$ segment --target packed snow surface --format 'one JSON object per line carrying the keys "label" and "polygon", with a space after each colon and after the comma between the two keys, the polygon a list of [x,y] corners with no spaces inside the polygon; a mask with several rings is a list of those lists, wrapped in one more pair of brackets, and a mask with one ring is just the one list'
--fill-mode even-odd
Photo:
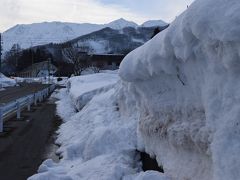
{"label": "packed snow surface", "polygon": [[116,72],[114,73],[102,73],[86,75],[78,77],[74,77],[69,80],[67,84],[69,93],[69,97],[73,100],[72,101],[79,111],[88,101],[89,101],[97,94],[104,92],[110,89],[115,85],[119,78]]}
{"label": "packed snow surface", "polygon": [[[171,24],[169,28],[161,33],[141,47],[130,53],[121,64],[119,73],[123,81],[122,93],[134,97],[139,114],[139,129],[143,142],[141,148],[157,158],[159,164],[163,165],[165,174],[175,179],[212,180],[233,180],[240,179],[240,120],[239,116],[240,112],[240,79],[240,5],[239,0],[196,0],[190,7]],[[130,111],[132,106],[125,103],[126,108]]]}
{"label": "packed snow surface", "polygon": [[5,87],[14,86],[16,85],[16,81],[13,79],[7,77],[1,73],[0,74],[0,89]]}
{"label": "packed snow surface", "polygon": [[[149,177],[159,177],[163,180],[167,180],[164,175],[156,172],[142,173],[139,161],[140,156],[136,153],[137,137],[137,121],[134,116],[124,117],[119,110],[117,87],[116,83],[118,80],[117,72],[108,72],[104,73],[71,78],[67,89],[60,90],[54,97],[61,99],[57,104],[57,112],[62,117],[64,122],[59,129],[57,143],[61,145],[58,152],[63,157],[58,164],[51,160],[47,160],[40,166],[37,174],[29,178],[31,180],[43,180],[47,179],[56,180],[97,180],[145,180]],[[85,105],[82,109],[78,111],[73,99],[77,99],[85,93],[91,93],[95,92],[95,95]],[[102,88],[105,87],[105,90],[100,93],[95,91],[96,88]],[[115,86],[111,85],[115,82]],[[109,89],[109,85],[113,86]]]}

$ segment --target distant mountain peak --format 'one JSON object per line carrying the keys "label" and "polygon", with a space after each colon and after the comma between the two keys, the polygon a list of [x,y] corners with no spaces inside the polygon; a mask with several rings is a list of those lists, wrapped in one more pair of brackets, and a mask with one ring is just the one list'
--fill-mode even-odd
{"label": "distant mountain peak", "polygon": [[[3,33],[3,51],[5,52],[11,49],[14,44],[18,44],[24,49],[28,48],[32,46],[36,46],[51,43],[61,43],[78,37],[84,35],[100,30],[107,27],[117,30],[121,30],[127,27],[137,28],[140,26],[134,22],[121,18],[106,24],[97,24],[83,23],[81,24],[77,23],[61,22],[57,21],[27,24],[19,24],[9,29]],[[150,27],[161,24],[168,25],[165,22],[157,20],[158,21],[147,21],[141,26],[146,27]]]}
{"label": "distant mountain peak", "polygon": [[150,20],[145,22],[140,26],[145,27],[152,27],[156,26],[163,27],[168,25],[168,23],[167,23],[162,20]]}
{"label": "distant mountain peak", "polygon": [[138,27],[138,24],[134,23],[136,22],[126,20],[122,18],[118,19],[109,23],[109,24],[104,25],[113,29],[122,29],[126,27],[134,27],[134,28]]}

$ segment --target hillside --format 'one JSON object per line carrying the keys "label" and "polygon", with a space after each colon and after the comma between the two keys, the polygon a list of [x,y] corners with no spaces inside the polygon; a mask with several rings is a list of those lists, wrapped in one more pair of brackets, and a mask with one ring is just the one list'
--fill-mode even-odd
{"label": "hillside", "polygon": [[9,29],[2,34],[3,38],[3,51],[5,52],[11,49],[14,44],[19,44],[22,49],[25,49],[34,46],[42,45],[50,43],[62,43],[67,41],[78,37],[84,35],[100,30],[107,27],[118,30],[122,29],[126,27],[131,27],[136,28],[139,26],[135,23],[127,20],[121,18],[121,19],[116,20],[107,24],[96,24],[84,23],[80,24],[76,23],[54,22],[48,22],[28,24],[17,25]]}
{"label": "hillside", "polygon": [[[130,27],[126,27],[126,28],[119,30],[109,28],[105,28],[101,30],[91,33],[63,43],[55,44],[51,43],[46,45],[38,46],[34,47],[35,50],[40,49],[52,55],[54,61],[64,61],[62,54],[62,49],[72,46],[78,47],[79,51],[83,51],[92,54],[126,54],[142,45],[150,39],[154,31],[154,28],[148,28],[140,27],[136,28]],[[168,26],[161,28],[162,31]]]}

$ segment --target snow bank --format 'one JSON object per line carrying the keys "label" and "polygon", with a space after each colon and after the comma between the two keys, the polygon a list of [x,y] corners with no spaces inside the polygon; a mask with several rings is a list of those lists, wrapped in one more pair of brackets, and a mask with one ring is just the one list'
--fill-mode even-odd
{"label": "snow bank", "polygon": [[[121,115],[119,110],[117,89],[116,82],[118,78],[116,73],[111,72],[86,76],[74,77],[69,80],[68,89],[63,89],[52,96],[61,100],[57,104],[57,112],[62,118],[65,123],[59,128],[57,143],[61,145],[58,151],[62,158],[58,164],[51,160],[47,160],[40,166],[37,174],[29,178],[29,180],[43,180],[47,179],[56,180],[75,180],[79,179],[84,180],[133,180],[137,177],[137,180],[142,180],[146,177],[158,177],[162,176],[158,174],[146,175],[137,173],[141,171],[139,160],[140,156],[136,153],[137,137],[137,119],[129,115],[129,119]],[[93,96],[78,113],[76,110],[78,105],[74,102],[81,96],[92,91]],[[100,88],[105,90],[100,92],[95,90]]]}
{"label": "snow bank", "polygon": [[102,73],[87,75],[74,77],[68,80],[67,86],[69,93],[71,99],[78,110],[82,110],[80,109],[83,108],[85,104],[91,100],[94,95],[107,91],[113,87],[119,79],[117,72],[112,71],[111,73],[107,72],[108,73]]}
{"label": "snow bank", "polygon": [[16,81],[13,79],[8,78],[1,73],[0,74],[0,89],[5,87],[14,86],[16,85]]}
{"label": "snow bank", "polygon": [[160,173],[156,171],[145,171],[147,172],[142,172],[134,175],[130,175],[123,178],[125,179],[122,180],[170,180],[170,178],[168,178],[161,173]]}
{"label": "snow bank", "polygon": [[122,96],[131,97],[132,101],[122,100],[123,107],[129,114],[139,112],[139,136],[143,141],[138,147],[144,149],[149,153],[157,158],[158,163],[162,165],[167,175],[177,179],[195,179],[234,180],[240,178],[240,157],[240,121],[239,117],[240,109],[239,103],[240,95],[240,85],[239,81],[240,75],[240,4],[238,0],[196,0],[190,7],[171,24],[169,28],[161,33],[141,47],[129,54],[121,64],[119,72],[123,82],[120,92]]}

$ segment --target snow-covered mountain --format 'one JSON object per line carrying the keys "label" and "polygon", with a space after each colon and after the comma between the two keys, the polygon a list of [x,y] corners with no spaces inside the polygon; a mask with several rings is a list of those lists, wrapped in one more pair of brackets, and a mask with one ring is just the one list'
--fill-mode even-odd
{"label": "snow-covered mountain", "polygon": [[104,54],[109,53],[121,54],[125,54],[140,46],[150,39],[152,34],[154,30],[154,28],[143,28],[125,27],[125,28],[118,30],[117,29],[105,28],[96,32],[86,35],[80,37],[69,42],[71,43],[71,44],[80,48],[83,48],[82,51],[86,51],[90,53]]}
{"label": "snow-covered mountain", "polygon": [[126,19],[121,18],[121,19],[116,20],[108,24],[106,24],[106,27],[109,27],[113,29],[122,29],[126,27],[132,27],[137,28],[138,26],[139,25],[134,22],[125,20]]}
{"label": "snow-covered mountain", "polygon": [[99,30],[103,28],[103,25],[91,24],[80,24],[72,23],[50,22],[44,22],[42,23],[37,23],[26,25],[17,25],[3,33],[3,47],[4,51],[6,51],[10,49],[13,45],[14,44],[19,44],[21,48],[26,48],[39,45],[46,44],[51,42],[56,43],[64,42],[75,38],[79,36],[83,35]]}
{"label": "snow-covered mountain", "polygon": [[[107,27],[101,30],[85,35],[81,36],[72,40],[59,44],[49,44],[41,46],[35,47],[36,49],[39,48],[52,55],[53,59],[57,61],[65,61],[61,55],[64,48],[73,47],[71,46],[77,47],[79,51],[86,52],[90,54],[126,54],[142,45],[149,40],[153,34],[155,27],[140,27],[136,28],[132,27],[126,27],[119,30]],[[161,31],[162,30],[167,27],[162,27]]]}
{"label": "snow-covered mountain", "polygon": [[145,27],[149,27],[160,26],[161,27],[166,26],[169,24],[161,20],[150,20],[145,22],[140,26]]}
{"label": "snow-covered mountain", "polygon": [[81,24],[75,23],[51,22],[36,23],[32,24],[25,25],[25,24],[21,25],[17,25],[11,28],[3,33],[3,52],[10,50],[14,44],[19,44],[21,48],[25,49],[32,46],[36,46],[51,43],[61,43],[78,37],[84,35],[100,30],[106,27],[110,27],[110,28],[119,30],[127,27],[131,27],[136,28],[139,26],[135,23],[127,20],[121,18],[121,19],[116,20],[107,24],[93,24],[85,23]]}

